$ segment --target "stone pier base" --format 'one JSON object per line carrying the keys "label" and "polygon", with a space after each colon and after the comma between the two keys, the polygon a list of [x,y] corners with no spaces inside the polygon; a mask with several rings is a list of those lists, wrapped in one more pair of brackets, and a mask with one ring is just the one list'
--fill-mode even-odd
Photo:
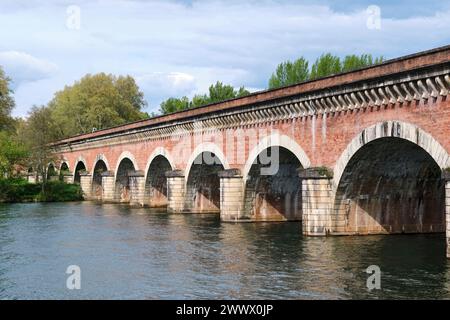
{"label": "stone pier base", "polygon": [[37,173],[35,172],[31,173],[29,173],[27,177],[28,184],[29,183],[36,183],[38,182]]}
{"label": "stone pier base", "polygon": [[242,176],[239,169],[230,169],[220,172],[219,171],[220,183],[220,217],[222,221],[235,221],[237,222],[243,218],[244,185]]}
{"label": "stone pier base", "polygon": [[131,194],[130,205],[137,206],[142,206],[142,208],[145,204],[145,175],[143,171],[133,171],[128,173]]}
{"label": "stone pier base", "polygon": [[446,230],[447,254],[447,258],[449,258],[450,260],[450,172],[448,171],[443,173],[443,177],[445,181],[445,208],[446,226]]}
{"label": "stone pier base", "polygon": [[299,176],[301,180],[302,194],[303,234],[310,236],[324,236],[330,234],[333,228],[331,215],[332,209],[332,178],[325,174],[323,169],[309,168],[311,169],[303,169],[299,170]]}
{"label": "stone pier base", "polygon": [[68,184],[72,184],[74,183],[73,174],[71,173],[67,173],[69,174],[64,174],[62,177],[63,182]]}
{"label": "stone pier base", "polygon": [[102,178],[102,201],[105,202],[114,202],[115,198],[115,180],[114,173],[111,171],[106,171],[101,174]]}
{"label": "stone pier base", "polygon": [[83,192],[84,197],[86,200],[90,200],[92,195],[92,176],[90,173],[86,172],[82,172],[81,174],[80,172],[80,185]]}
{"label": "stone pier base", "polygon": [[166,172],[168,193],[168,202],[167,211],[171,213],[181,213],[184,208],[185,184],[185,180],[184,173],[180,170],[170,171]]}

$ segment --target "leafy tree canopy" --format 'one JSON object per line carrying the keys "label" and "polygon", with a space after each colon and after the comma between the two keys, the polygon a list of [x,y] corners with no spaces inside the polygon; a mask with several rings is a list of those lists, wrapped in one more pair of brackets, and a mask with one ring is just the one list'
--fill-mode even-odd
{"label": "leafy tree canopy", "polygon": [[341,58],[330,53],[325,53],[318,57],[310,69],[306,59],[302,57],[294,61],[295,62],[287,61],[279,64],[269,80],[269,89],[273,89],[291,85],[305,81],[319,78],[343,72],[351,71],[356,69],[365,67],[383,62],[383,57],[373,58],[371,54],[353,55],[348,55],[342,59]]}
{"label": "leafy tree canopy", "polygon": [[7,77],[1,66],[0,67],[0,130],[9,130],[13,127],[12,123],[11,112],[15,105],[14,100],[12,95],[13,91],[10,87],[11,78]]}
{"label": "leafy tree canopy", "polygon": [[165,114],[202,106],[227,100],[242,97],[250,94],[250,92],[243,87],[236,89],[230,85],[225,85],[219,81],[209,87],[208,94],[198,95],[194,96],[190,102],[188,97],[178,98],[170,98],[160,104],[160,113]]}
{"label": "leafy tree canopy", "polygon": [[140,110],[146,106],[143,94],[132,77],[128,76],[121,76],[117,77],[110,74],[101,73],[93,75],[87,75],[71,86],[67,86],[61,91],[57,92],[48,106],[52,117],[61,137],[70,136],[86,133],[130,122],[148,118],[148,115]]}
{"label": "leafy tree canopy", "polygon": [[11,177],[16,166],[21,166],[26,165],[26,160],[28,156],[28,149],[24,144],[17,140],[15,136],[5,131],[0,131],[0,177]]}

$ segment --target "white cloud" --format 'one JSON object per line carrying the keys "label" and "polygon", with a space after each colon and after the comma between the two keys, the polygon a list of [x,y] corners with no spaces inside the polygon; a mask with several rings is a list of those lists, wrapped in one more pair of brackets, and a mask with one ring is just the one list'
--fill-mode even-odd
{"label": "white cloud", "polygon": [[167,96],[184,94],[185,95],[190,93],[194,90],[196,86],[195,81],[195,77],[189,74],[184,73],[180,72],[172,72],[168,73],[160,72],[151,73],[145,74],[135,77],[138,84],[143,90],[147,93],[158,95],[169,95]]}
{"label": "white cloud", "polygon": [[31,82],[51,77],[57,69],[56,65],[47,61],[34,57],[31,55],[24,52],[12,51],[4,51],[0,53],[0,65],[4,67],[6,73],[12,78],[14,88],[25,82]]}
{"label": "white cloud", "polygon": [[[308,1],[301,3],[297,1],[193,1],[189,5],[175,1],[127,1],[123,0],[101,1],[52,1],[33,0],[32,10],[25,1],[16,2],[7,0],[11,10],[3,10],[5,5],[0,3],[0,52],[16,52],[15,59],[22,62],[9,62],[8,73],[17,84],[33,82],[33,86],[27,85],[16,91],[17,100],[23,102],[15,111],[16,116],[24,114],[35,92],[40,92],[38,103],[45,103],[54,94],[56,84],[61,89],[86,73],[102,72],[133,75],[144,92],[150,106],[149,111],[157,110],[160,101],[173,96],[191,95],[206,91],[209,85],[218,80],[237,86],[264,88],[271,73],[279,62],[304,56],[311,61],[325,51],[341,55],[366,52],[391,58],[431,48],[450,43],[450,11],[442,9],[437,13],[430,13],[431,4],[418,1],[410,3],[402,12],[401,18],[386,14],[390,11],[388,3],[380,2],[382,23],[380,30],[370,30],[366,27],[367,15],[364,7],[359,6],[337,11],[324,0],[317,6]],[[71,30],[66,27],[66,3],[78,5],[81,11],[81,30]],[[426,15],[404,16],[405,12],[426,12]]]}

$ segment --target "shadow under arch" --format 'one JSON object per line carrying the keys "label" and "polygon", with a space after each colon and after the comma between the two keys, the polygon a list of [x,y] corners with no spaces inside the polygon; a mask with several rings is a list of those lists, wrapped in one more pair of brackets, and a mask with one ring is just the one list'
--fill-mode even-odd
{"label": "shadow under arch", "polygon": [[184,210],[195,213],[220,213],[220,179],[218,173],[228,168],[223,163],[219,156],[212,152],[208,151],[203,151],[195,158],[187,171],[189,172],[186,181],[186,189]]}
{"label": "shadow under arch", "polygon": [[245,187],[244,196],[244,216],[252,220],[261,221],[300,221],[302,218],[302,195],[300,181],[297,173],[297,169],[310,166],[310,161],[303,149],[294,140],[287,136],[275,133],[262,139],[254,149],[250,152],[249,157],[245,165],[243,175]]}
{"label": "shadow under arch", "polygon": [[336,164],[334,180],[335,193],[333,214],[339,216],[339,224],[335,230],[347,234],[410,233],[422,233],[441,232],[445,231],[445,195],[444,182],[442,178],[442,168],[448,165],[450,159],[447,152],[442,147],[433,137],[414,125],[397,121],[391,121],[377,124],[362,131],[349,145]]}
{"label": "shadow under arch", "polygon": [[107,159],[102,155],[96,156],[96,160],[92,169],[92,197],[98,200],[101,200],[103,195],[103,183],[102,174],[110,169],[109,168],[109,167]]}
{"label": "shadow under arch", "polygon": [[168,199],[167,180],[165,173],[174,169],[173,161],[168,152],[164,148],[159,148],[152,153],[152,154],[149,158],[146,171],[144,198],[148,206],[153,208],[166,207],[168,204]]}

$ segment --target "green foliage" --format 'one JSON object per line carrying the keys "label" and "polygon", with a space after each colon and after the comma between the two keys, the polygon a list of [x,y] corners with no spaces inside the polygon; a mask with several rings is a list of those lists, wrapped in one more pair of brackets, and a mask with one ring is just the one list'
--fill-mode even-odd
{"label": "green foliage", "polygon": [[50,181],[44,185],[44,192],[41,191],[36,198],[37,201],[48,202],[57,202],[78,201],[83,200],[83,196],[82,191],[80,185],[76,184],[67,184],[63,182],[59,181]]}
{"label": "green foliage", "polygon": [[160,104],[160,111],[162,114],[166,114],[180,111],[188,109],[190,103],[188,98],[186,97],[182,97],[181,99],[175,98],[170,98]]}
{"label": "green foliage", "polygon": [[30,202],[34,201],[38,194],[40,193],[41,189],[40,185],[33,184],[29,184],[26,180],[17,178],[11,178],[9,179],[0,179],[0,202]]}
{"label": "green foliage", "polygon": [[369,66],[383,62],[383,57],[378,57],[374,59],[373,59],[372,55],[368,54],[362,54],[361,56],[353,55],[349,55],[345,57],[342,63],[341,70],[341,72],[346,72],[365,67]]}
{"label": "green foliage", "polygon": [[326,54],[322,54],[316,61],[312,66],[311,70],[310,79],[315,79],[339,73],[341,72],[341,65],[340,58],[331,54],[330,52]]}
{"label": "green foliage", "polygon": [[10,85],[11,79],[7,77],[0,65],[0,131],[5,130],[10,130],[12,127],[12,123],[13,121],[11,117],[11,112],[15,105],[15,103],[12,94],[14,92],[10,89]]}
{"label": "green foliage", "polygon": [[329,178],[333,178],[333,171],[327,167],[323,166],[314,168],[313,169],[317,171],[320,176],[323,176]]}
{"label": "green foliage", "polygon": [[68,184],[58,181],[52,181],[45,184],[45,192],[42,192],[42,184],[30,184],[25,179],[17,178],[12,178],[10,179],[0,179],[0,202],[33,202],[37,201],[54,202],[77,201],[82,200],[82,191],[79,185],[75,184]]}
{"label": "green foliage", "polygon": [[309,66],[308,62],[305,58],[301,57],[293,62],[287,61],[282,63],[278,65],[276,71],[271,77],[269,81],[269,88],[279,88],[284,86],[288,86],[293,84],[308,80],[309,78]]}
{"label": "green foliage", "polygon": [[5,131],[1,132],[0,130],[0,177],[6,176],[11,177],[13,174],[13,170],[15,166],[24,165],[25,161],[29,154],[27,149],[25,145],[21,143],[13,136],[9,133]]}
{"label": "green foliage", "polygon": [[51,116],[58,128],[60,136],[63,137],[86,133],[130,122],[148,118],[148,114],[141,112],[141,109],[146,106],[143,94],[139,89],[133,78],[129,76],[121,76],[117,77],[109,74],[100,73],[93,75],[87,75],[73,85],[64,87],[64,90],[57,92],[52,100],[48,105],[51,111]]}
{"label": "green foliage", "polygon": [[315,62],[309,71],[308,63],[306,59],[302,57],[293,62],[287,61],[282,63],[277,66],[276,70],[272,75],[269,81],[269,89],[273,89],[287,86],[309,80],[311,80],[357,69],[369,66],[383,62],[383,57],[374,58],[369,54],[362,54],[361,56],[353,55],[348,55],[342,60],[337,56],[333,55],[330,53],[326,53],[321,55]]}
{"label": "green foliage", "polygon": [[42,187],[43,191],[45,183],[46,185],[48,164],[58,161],[51,151],[49,144],[54,141],[60,138],[59,130],[51,116],[52,112],[48,107],[42,106],[40,107],[34,106],[30,112],[27,121],[18,127],[18,138],[21,142],[29,151],[27,160],[28,166],[32,167],[38,174],[43,182]]}
{"label": "green foliage", "polygon": [[229,85],[225,85],[221,82],[217,81],[216,84],[210,86],[208,94],[200,95],[195,95],[191,101],[186,97],[179,99],[175,98],[171,98],[161,103],[160,107],[160,111],[162,114],[166,114],[174,112],[186,110],[190,108],[194,108],[202,106],[209,104],[221,102],[227,100],[236,98],[243,97],[251,93],[243,87],[240,87],[237,91],[233,86]]}

